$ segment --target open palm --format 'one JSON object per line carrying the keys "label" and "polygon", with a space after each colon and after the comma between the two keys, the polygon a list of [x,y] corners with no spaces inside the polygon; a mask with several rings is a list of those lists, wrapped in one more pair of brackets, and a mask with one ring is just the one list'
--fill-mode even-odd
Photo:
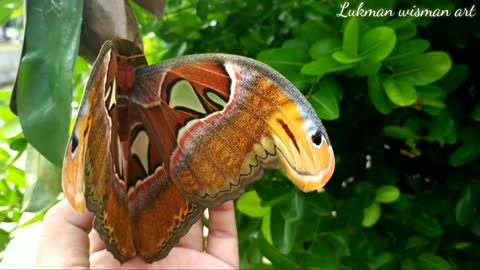
{"label": "open palm", "polygon": [[187,269],[212,269],[216,268],[221,269],[238,268],[239,260],[237,234],[233,202],[227,202],[219,207],[209,209],[209,232],[206,251],[204,251],[203,220],[199,220],[171,251],[167,257],[157,262],[150,264],[146,263],[139,257],[135,257],[122,265],[107,251],[103,242],[96,231],[92,229],[93,214],[87,213],[80,215],[74,212],[65,200],[64,200],[49,210],[45,217],[37,255],[37,267],[42,268],[92,268],[125,269],[129,268],[144,269],[174,268]]}

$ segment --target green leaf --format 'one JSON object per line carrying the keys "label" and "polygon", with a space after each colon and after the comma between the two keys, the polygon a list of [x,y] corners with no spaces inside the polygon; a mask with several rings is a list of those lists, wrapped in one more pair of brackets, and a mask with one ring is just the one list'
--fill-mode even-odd
{"label": "green leaf", "polygon": [[[38,0],[26,2],[27,24],[25,34],[25,40],[22,59],[20,65],[16,88],[17,92],[17,110],[26,139],[43,155],[51,162],[57,166],[61,166],[67,141],[71,115],[72,83],[73,70],[78,51],[83,4],[82,0],[61,1]],[[45,36],[45,33],[55,33],[55,35]]]}
{"label": "green leaf", "polygon": [[404,140],[416,137],[416,135],[414,131],[407,127],[393,126],[385,126],[383,130],[385,135],[389,137],[400,139],[404,139]]}
{"label": "green leaf", "polygon": [[443,234],[443,230],[439,223],[437,219],[429,215],[424,213],[421,213],[414,216],[408,216],[407,219],[407,224],[414,230],[428,237],[437,237]]}
{"label": "green leaf", "polygon": [[287,177],[283,176],[279,170],[273,170],[269,171],[266,171],[263,177],[262,181],[257,182],[254,186],[254,188],[261,199],[261,205],[264,207],[270,207],[277,204],[289,199],[298,190],[294,186],[286,182],[290,182]]}
{"label": "green leaf", "polygon": [[26,187],[23,204],[24,211],[33,212],[39,211],[49,206],[56,201],[57,198],[61,191],[61,170],[56,166],[45,158],[37,151],[33,147],[29,146],[27,149],[27,164],[25,172],[26,182]]}
{"label": "green leaf", "polygon": [[403,261],[402,261],[400,269],[403,270],[416,270],[415,264],[413,260],[408,258]]}
{"label": "green leaf", "polygon": [[26,149],[28,142],[23,138],[16,138],[10,142],[10,149],[11,149],[18,152],[22,152]]}
{"label": "green leaf", "polygon": [[472,119],[475,121],[480,121],[480,101],[476,103],[473,110],[472,111]]}
{"label": "green leaf", "polygon": [[269,207],[269,212],[263,216],[262,221],[261,230],[264,237],[267,242],[271,245],[273,244],[272,236],[271,231],[271,214],[270,209]]}
{"label": "green leaf", "polygon": [[236,205],[238,210],[244,214],[251,217],[255,218],[262,217],[270,213],[270,208],[268,207],[262,207],[261,204],[261,200],[259,196],[257,195],[256,191],[251,191],[244,193],[238,200]]}
{"label": "green leaf", "polygon": [[412,57],[416,57],[420,55],[426,51],[430,47],[430,43],[426,40],[422,39],[414,39],[406,41],[397,43],[394,49],[390,55],[384,60],[385,64],[390,65],[396,65],[401,64],[405,62],[411,61]]}
{"label": "green leaf", "polygon": [[478,216],[476,209],[478,205],[478,194],[474,193],[470,185],[465,188],[462,197],[458,201],[456,205],[455,212],[455,217],[458,224],[463,227],[467,226],[473,222],[474,218]]}
{"label": "green leaf", "polygon": [[384,270],[391,269],[396,269],[397,261],[396,256],[393,254],[389,252],[385,252],[375,257],[369,264],[370,268],[373,270],[379,270],[386,269]]}
{"label": "green leaf", "polygon": [[0,131],[0,137],[7,138],[11,138],[16,136],[22,132],[21,126],[18,118],[12,118],[14,119],[9,119],[1,126]]}
{"label": "green leaf", "polygon": [[371,269],[366,263],[365,258],[357,256],[347,256],[349,257],[345,257],[341,258],[341,270],[371,270]]}
{"label": "green leaf", "polygon": [[324,57],[312,62],[305,64],[301,69],[302,74],[316,76],[322,76],[326,74],[345,70],[353,68],[355,66],[352,64],[343,64],[338,62],[330,56],[324,56]]}
{"label": "green leaf", "polygon": [[455,91],[470,75],[470,70],[468,66],[463,64],[458,64],[453,66],[447,74],[438,81],[438,84],[442,86],[442,87],[446,92],[446,94],[449,94]]}
{"label": "green leaf", "polygon": [[388,97],[393,103],[399,106],[409,106],[414,104],[417,98],[417,94],[415,89],[412,84],[406,81],[402,80],[396,80],[391,78],[387,78],[383,80],[383,86]]}
{"label": "green leaf", "polygon": [[405,62],[395,67],[392,77],[411,85],[426,85],[438,80],[444,76],[450,70],[452,63],[449,55],[444,52],[429,52],[411,59],[411,61]]}
{"label": "green leaf", "polygon": [[419,269],[426,270],[451,270],[452,268],[448,262],[446,260],[439,256],[431,253],[424,253],[417,257],[417,264],[416,264]]}
{"label": "green leaf", "polygon": [[324,78],[317,83],[312,95],[308,99],[317,114],[320,119],[327,120],[333,120],[338,118],[340,113],[338,96],[341,91],[341,89],[338,85],[335,80]]}
{"label": "green leaf", "polygon": [[259,241],[259,247],[263,255],[267,258],[275,265],[282,266],[282,268],[291,269],[297,269],[298,267],[297,263],[291,258],[287,256],[282,254],[276,249],[272,246],[262,237],[260,237],[258,243]]}
{"label": "green leaf", "polygon": [[397,35],[397,39],[400,41],[408,40],[413,37],[417,34],[417,26],[415,23],[411,22],[406,22],[408,23],[403,24],[399,27],[396,28],[395,31]]}
{"label": "green leaf", "polygon": [[318,37],[324,37],[333,36],[328,32],[332,31],[331,26],[326,23],[320,21],[308,20],[306,20],[308,21],[301,25],[300,34],[300,38],[306,41],[310,44],[312,44],[318,41]]}
{"label": "green leaf", "polygon": [[364,209],[364,213],[362,222],[362,226],[365,227],[371,227],[376,224],[379,219],[380,219],[381,213],[381,205],[375,202],[368,207]]}
{"label": "green leaf", "polygon": [[289,48],[306,50],[310,47],[309,46],[307,42],[303,40],[299,39],[290,39],[283,42],[282,47],[283,48]]}
{"label": "green leaf", "polygon": [[448,106],[442,101],[437,99],[423,98],[419,100],[421,101],[419,102],[423,105],[421,106],[428,106],[436,108],[442,109]]}
{"label": "green leaf", "polygon": [[377,189],[376,194],[375,200],[380,203],[390,203],[394,202],[398,199],[400,195],[400,191],[398,187],[390,185],[384,185],[386,186],[382,186]]}
{"label": "green leaf", "polygon": [[381,84],[378,76],[372,76],[368,77],[368,94],[372,103],[374,106],[380,113],[384,114],[388,114],[392,111],[394,106],[388,98],[385,93]]}
{"label": "green leaf", "polygon": [[361,57],[370,59],[374,61],[380,61],[387,57],[392,51],[395,45],[396,39],[394,30],[388,27],[382,26],[373,29],[369,31],[361,38],[360,45],[360,55]]}
{"label": "green leaf", "polygon": [[312,45],[309,51],[309,54],[313,57],[311,58],[317,59],[322,58],[328,55],[332,54],[332,53],[341,49],[342,44],[340,40],[335,38],[325,38],[318,41]]}
{"label": "green leaf", "polygon": [[296,222],[302,218],[304,213],[304,198],[297,191],[291,198],[283,202],[272,207],[271,214],[271,227],[272,241],[275,247],[283,254],[288,254],[292,249],[295,242],[296,234]]}
{"label": "green leaf", "polygon": [[408,238],[406,243],[405,245],[405,249],[408,250],[408,249],[417,251],[422,248],[428,245],[429,244],[429,240],[423,237],[415,236],[417,235],[413,235]]}
{"label": "green leaf", "polygon": [[468,164],[480,158],[480,145],[476,142],[465,142],[456,148],[454,152],[450,155],[449,160],[449,164],[453,167],[460,167]]}
{"label": "green leaf", "polygon": [[8,244],[12,238],[9,232],[5,230],[0,228],[0,251],[1,251],[5,250]]}
{"label": "green leaf", "polygon": [[45,210],[41,212],[36,214],[35,216],[23,223],[19,225],[19,228],[23,228],[29,226],[38,222],[42,221],[47,211]]}
{"label": "green leaf", "polygon": [[[359,34],[359,25],[357,17],[353,17],[348,20],[343,35],[343,52],[344,54],[352,57],[357,58],[358,54]],[[335,57],[334,58],[338,61]]]}
{"label": "green leaf", "polygon": [[332,54],[333,60],[334,58],[337,62],[345,64],[349,64],[359,62],[362,58],[355,57],[343,51],[337,51]]}
{"label": "green leaf", "polygon": [[369,59],[366,59],[359,62],[357,67],[354,70],[355,74],[356,74],[360,76],[372,76],[377,74],[380,70],[382,65],[381,62],[375,61],[373,61]]}
{"label": "green leaf", "polygon": [[459,242],[454,245],[454,248],[459,250],[466,249],[472,246],[472,243],[470,242]]}
{"label": "green leaf", "polygon": [[318,240],[313,242],[309,248],[308,253],[305,259],[304,265],[307,269],[330,270],[334,270],[338,269],[337,261],[335,257],[336,256],[332,256],[333,250],[325,241],[320,241]]}
{"label": "green leaf", "polygon": [[9,165],[5,170],[7,174],[6,176],[6,180],[13,184],[15,187],[20,188],[25,188],[25,173],[23,169],[20,169],[12,165]]}
{"label": "green leaf", "polygon": [[[452,116],[448,112],[447,110],[444,110],[432,118],[426,125],[429,131],[429,132],[425,139],[431,142],[436,141],[443,143],[447,142],[448,143],[456,143],[457,132],[456,123]],[[453,139],[453,141],[450,140]]]}
{"label": "green leaf", "polygon": [[209,0],[198,0],[196,8],[197,16],[201,18],[204,22],[206,20],[208,16],[208,12]]}
{"label": "green leaf", "polygon": [[275,48],[273,49],[265,50],[260,52],[257,57],[257,60],[261,61],[269,65],[275,69],[281,72],[285,70],[299,70],[310,58],[306,51],[301,49],[295,48]]}
{"label": "green leaf", "polygon": [[308,62],[310,58],[308,54],[304,49],[294,48],[276,48],[272,49],[266,50],[260,52],[256,59],[265,63],[278,71],[298,87],[298,85],[307,80],[307,79],[300,71],[303,65]]}
{"label": "green leaf", "polygon": [[11,19],[19,15],[15,12],[19,9],[21,9],[22,4],[23,0],[1,0],[0,3],[0,25],[4,25],[5,24]]}

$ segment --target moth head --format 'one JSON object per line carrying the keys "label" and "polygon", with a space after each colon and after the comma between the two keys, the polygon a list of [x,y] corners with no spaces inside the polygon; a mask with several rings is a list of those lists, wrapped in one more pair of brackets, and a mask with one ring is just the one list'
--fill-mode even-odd
{"label": "moth head", "polygon": [[282,108],[282,113],[277,114],[270,122],[270,126],[272,129],[273,142],[278,151],[279,164],[289,179],[302,191],[307,192],[321,189],[328,181],[331,177],[333,173],[335,165],[335,157],[327,135],[323,126],[316,116],[301,113],[296,103],[289,103]]}

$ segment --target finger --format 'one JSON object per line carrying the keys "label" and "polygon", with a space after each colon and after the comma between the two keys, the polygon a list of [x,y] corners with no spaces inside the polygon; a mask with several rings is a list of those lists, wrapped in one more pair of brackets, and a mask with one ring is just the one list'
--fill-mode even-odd
{"label": "finger", "polygon": [[91,256],[92,254],[106,249],[106,246],[102,239],[100,237],[98,233],[94,228],[89,234],[88,237],[89,237],[90,247],[89,252]]}
{"label": "finger", "polygon": [[45,216],[42,227],[37,255],[37,266],[40,268],[89,268],[89,243],[88,234],[92,227],[93,214],[86,212],[82,214],[75,213],[66,200],[62,201],[50,209]]}
{"label": "finger", "polygon": [[88,234],[90,241],[90,265],[91,269],[120,269],[121,265],[106,248],[106,246],[96,230],[94,229]]}
{"label": "finger", "polygon": [[207,252],[216,257],[226,262],[235,268],[238,268],[239,264],[238,243],[234,207],[233,201],[229,201],[218,207],[209,209],[209,230],[207,246]]}
{"label": "finger", "polygon": [[194,224],[193,224],[188,233],[180,239],[177,245],[177,247],[181,247],[194,250],[203,251],[204,249],[203,225],[203,216]]}

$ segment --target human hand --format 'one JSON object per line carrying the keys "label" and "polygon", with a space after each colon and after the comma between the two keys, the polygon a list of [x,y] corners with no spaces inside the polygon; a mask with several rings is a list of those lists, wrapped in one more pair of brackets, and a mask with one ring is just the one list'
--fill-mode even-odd
{"label": "human hand", "polygon": [[212,269],[217,268],[222,269],[239,268],[238,242],[233,201],[229,201],[218,207],[209,209],[209,232],[206,251],[204,253],[203,218],[193,225],[189,231],[170,252],[168,256],[161,260],[150,264],[144,262],[142,258],[136,257],[121,265],[105,247],[105,245],[96,231],[92,229],[93,214],[87,212],[82,215],[75,213],[66,200],[63,200],[49,210],[44,219],[37,255],[37,268],[83,268],[87,269],[92,268],[125,269],[129,268],[142,269],[157,269],[161,268],[172,269],[199,269],[203,268]]}

